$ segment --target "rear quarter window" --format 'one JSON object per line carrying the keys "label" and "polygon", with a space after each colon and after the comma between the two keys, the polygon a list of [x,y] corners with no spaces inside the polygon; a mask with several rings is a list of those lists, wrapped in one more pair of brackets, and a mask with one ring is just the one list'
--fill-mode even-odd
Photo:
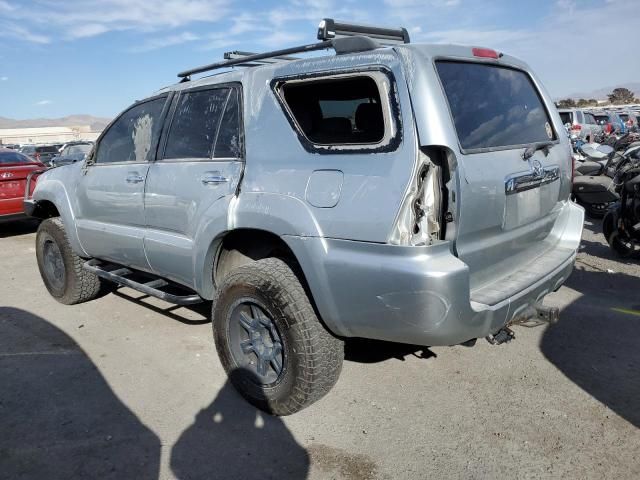
{"label": "rear quarter window", "polygon": [[547,142],[556,139],[548,113],[534,84],[525,72],[511,68],[470,62],[448,61],[436,61],[436,67],[447,98],[461,147],[466,151],[513,148],[538,142]]}
{"label": "rear quarter window", "polygon": [[573,124],[573,117],[572,112],[559,112],[561,119],[563,124],[568,124],[566,123]]}

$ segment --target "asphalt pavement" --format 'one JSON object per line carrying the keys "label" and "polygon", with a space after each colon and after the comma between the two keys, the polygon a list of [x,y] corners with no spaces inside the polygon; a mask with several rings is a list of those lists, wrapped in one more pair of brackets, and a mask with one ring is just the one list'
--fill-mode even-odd
{"label": "asphalt pavement", "polygon": [[575,271],[563,288],[548,297],[547,303],[563,309],[557,326],[532,328],[515,327],[516,340],[497,347],[480,340],[475,347],[427,347],[358,340],[347,341],[345,365],[339,382],[325,398],[304,411],[286,418],[269,417],[246,404],[228,383],[214,350],[207,303],[189,309],[170,305],[124,288],[88,303],[70,307],[59,304],[47,294],[36,267],[33,223],[0,224],[0,479],[110,478],[117,479],[276,479],[556,478],[571,479],[640,479],[640,258],[621,262],[612,255],[599,232],[599,221],[587,221]]}

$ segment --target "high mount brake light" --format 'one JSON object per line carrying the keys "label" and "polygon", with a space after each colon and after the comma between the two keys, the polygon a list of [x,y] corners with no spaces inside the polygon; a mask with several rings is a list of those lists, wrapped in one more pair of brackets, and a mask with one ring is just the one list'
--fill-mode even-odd
{"label": "high mount brake light", "polygon": [[496,50],[485,48],[479,48],[477,47],[472,49],[472,52],[473,56],[483,58],[488,58],[497,59],[501,57],[502,55],[495,51]]}

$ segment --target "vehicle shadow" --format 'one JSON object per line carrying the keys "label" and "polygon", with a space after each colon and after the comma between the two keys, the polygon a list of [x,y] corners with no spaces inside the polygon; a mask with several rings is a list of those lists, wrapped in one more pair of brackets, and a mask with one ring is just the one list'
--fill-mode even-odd
{"label": "vehicle shadow", "polygon": [[0,238],[5,238],[33,233],[37,231],[39,224],[39,220],[31,219],[25,220],[8,221],[6,222],[0,223]]}
{"label": "vehicle shadow", "polygon": [[66,479],[79,478],[122,479],[126,478],[145,479],[158,478],[160,461],[160,440],[118,398],[85,352],[66,334],[42,318],[17,308],[0,307],[0,478]]}
{"label": "vehicle shadow", "polygon": [[393,358],[398,360],[405,361],[406,356],[413,356],[424,359],[435,358],[438,356],[426,346],[396,343],[384,341],[359,338],[347,338],[345,341],[345,360],[360,363],[379,363]]}
{"label": "vehicle shadow", "polygon": [[282,420],[264,413],[247,403],[236,391],[231,382],[235,376],[250,374],[246,371],[235,370],[211,404],[197,413],[193,423],[183,432],[171,451],[170,467],[177,479],[189,479],[261,480],[270,479],[306,479],[309,470],[310,460],[308,452],[298,444]]}
{"label": "vehicle shadow", "polygon": [[640,325],[640,278],[620,273],[605,273],[577,268],[565,284],[583,295],[563,310],[560,322],[547,328],[541,341],[540,348],[546,358],[550,361],[571,380],[588,393],[634,425],[640,427]]}

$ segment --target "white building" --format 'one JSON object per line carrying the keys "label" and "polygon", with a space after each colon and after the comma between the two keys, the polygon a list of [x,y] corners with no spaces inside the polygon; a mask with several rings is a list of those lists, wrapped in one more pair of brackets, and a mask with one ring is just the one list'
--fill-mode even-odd
{"label": "white building", "polygon": [[64,143],[77,140],[91,140],[95,141],[101,132],[92,130],[89,125],[80,125],[82,126],[62,127],[46,127],[18,128],[0,129],[0,144],[43,144]]}

